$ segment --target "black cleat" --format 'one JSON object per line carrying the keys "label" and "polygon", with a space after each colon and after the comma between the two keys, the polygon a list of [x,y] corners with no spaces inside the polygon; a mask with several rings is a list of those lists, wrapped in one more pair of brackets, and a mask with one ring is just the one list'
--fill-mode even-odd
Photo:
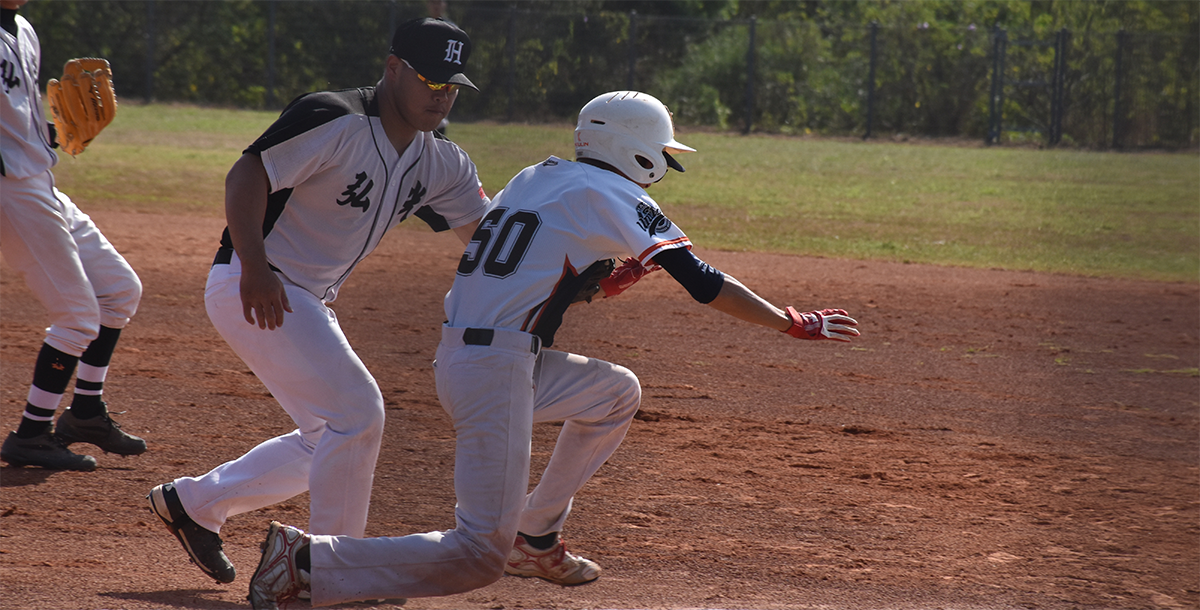
{"label": "black cleat", "polygon": [[0,448],[0,459],[13,466],[39,466],[43,468],[57,470],[94,471],[97,464],[94,457],[72,453],[67,447],[67,443],[48,430],[39,435],[28,439],[19,438],[15,432],[10,432]]}
{"label": "black cleat", "polygon": [[223,544],[219,535],[196,524],[187,514],[178,498],[172,482],[154,487],[147,497],[151,509],[163,522],[166,527],[180,542],[192,561],[207,575],[222,583],[231,583],[235,578],[235,569],[223,551]]}
{"label": "black cleat", "polygon": [[74,443],[90,443],[107,452],[125,456],[143,454],[147,449],[146,442],[139,437],[131,435],[123,431],[118,423],[112,420],[105,405],[105,411],[100,415],[87,419],[77,418],[69,407],[58,419],[55,432],[67,446]]}

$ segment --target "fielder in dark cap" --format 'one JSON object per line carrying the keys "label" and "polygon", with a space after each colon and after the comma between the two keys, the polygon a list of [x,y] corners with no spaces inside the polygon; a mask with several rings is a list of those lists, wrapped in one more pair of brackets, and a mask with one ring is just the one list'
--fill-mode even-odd
{"label": "fielder in dark cap", "polygon": [[[423,18],[407,22],[398,27],[394,34],[391,47],[391,54],[399,58],[416,71],[422,80],[431,83],[441,83],[478,89],[462,72],[472,50],[472,45],[468,36],[453,23],[437,18]],[[448,118],[444,117],[436,128],[436,132],[444,136],[449,124]]]}
{"label": "fielder in dark cap", "polygon": [[394,34],[391,47],[391,54],[407,62],[423,77],[432,82],[455,84],[479,90],[462,72],[472,51],[472,44],[467,34],[455,25],[441,19],[425,18],[410,21],[398,27]]}
{"label": "fielder in dark cap", "polygon": [[[385,405],[379,386],[350,344],[328,304],[333,301],[359,262],[373,251],[388,230],[412,216],[421,219],[435,231],[452,231],[466,246],[490,204],[473,163],[457,145],[431,133],[451,110],[461,87],[476,88],[464,73],[471,51],[471,40],[460,28],[442,20],[420,19],[404,23],[395,32],[382,76],[375,86],[304,94],[290,103],[275,123],[246,149],[227,175],[225,200],[226,226],[204,290],[207,312],[215,328],[294,421],[297,430],[265,441],[240,457],[198,476],[184,476],[154,487],[147,497],[150,507],[205,575],[225,584],[235,579],[235,568],[223,551],[219,532],[228,519],[309,492],[310,532],[359,538],[365,534],[375,468],[384,429]],[[410,252],[400,264],[429,265],[419,252]]]}

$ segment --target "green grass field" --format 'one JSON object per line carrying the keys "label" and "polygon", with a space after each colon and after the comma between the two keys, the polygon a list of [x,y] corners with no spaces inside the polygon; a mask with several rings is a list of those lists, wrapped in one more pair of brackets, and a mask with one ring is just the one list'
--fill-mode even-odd
{"label": "green grass field", "polygon": [[[835,257],[998,268],[1186,282],[1200,282],[1200,156],[1195,153],[1108,153],[953,145],[874,143],[691,132],[683,131],[678,138],[700,152],[679,157],[688,173],[671,175],[648,191],[666,211],[702,247]],[[222,214],[224,175],[243,149],[273,121],[277,113],[198,108],[189,106],[124,104],[113,123],[79,159],[63,158],[55,171],[60,186],[86,210],[115,209],[209,215]],[[449,135],[473,157],[488,194],[494,194],[519,170],[550,155],[573,158],[571,125],[539,126],[452,123]]]}

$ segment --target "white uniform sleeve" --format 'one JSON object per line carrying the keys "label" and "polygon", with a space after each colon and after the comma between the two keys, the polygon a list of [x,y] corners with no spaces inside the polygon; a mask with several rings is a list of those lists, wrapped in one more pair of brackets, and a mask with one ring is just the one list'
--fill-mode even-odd
{"label": "white uniform sleeve", "polygon": [[439,229],[438,223],[444,222],[446,228],[455,228],[466,225],[481,218],[490,206],[490,200],[485,194],[475,165],[461,148],[451,142],[433,139],[430,135],[430,158],[432,166],[430,181],[437,188],[430,188],[431,194],[415,214],[431,225],[435,230]]}
{"label": "white uniform sleeve", "polygon": [[[271,192],[298,186],[325,167],[342,149],[347,131],[339,121],[332,121],[301,133],[262,151],[260,155],[270,181]],[[364,121],[369,119],[362,117]]]}
{"label": "white uniform sleeve", "polygon": [[14,37],[6,31],[0,30],[1,39],[0,60],[4,66],[5,90],[0,102],[0,137],[3,174],[11,178],[28,178],[45,172],[57,163],[57,156],[50,147],[48,124],[43,111],[40,95],[38,75],[41,60],[39,40],[33,28],[25,18],[17,14],[18,35]]}
{"label": "white uniform sleeve", "polygon": [[[664,215],[656,202],[642,189],[622,178],[631,188],[614,195],[620,202],[616,205],[597,205],[593,208],[608,216],[602,221],[614,224],[628,246],[633,257],[644,265],[649,265],[652,257],[665,250],[684,247],[691,248],[691,242],[679,227],[673,223]],[[614,196],[593,191],[592,196],[598,199],[609,199]]]}

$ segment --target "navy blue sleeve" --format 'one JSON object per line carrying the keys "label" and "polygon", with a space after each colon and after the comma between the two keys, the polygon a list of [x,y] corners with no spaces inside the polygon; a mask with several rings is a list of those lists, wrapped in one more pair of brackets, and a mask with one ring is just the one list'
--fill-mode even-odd
{"label": "navy blue sleeve", "polygon": [[723,272],[709,265],[695,256],[688,248],[675,248],[664,251],[653,257],[653,261],[659,265],[671,275],[679,284],[683,286],[696,301],[705,304],[712,302],[717,296],[723,286],[725,276]]}

